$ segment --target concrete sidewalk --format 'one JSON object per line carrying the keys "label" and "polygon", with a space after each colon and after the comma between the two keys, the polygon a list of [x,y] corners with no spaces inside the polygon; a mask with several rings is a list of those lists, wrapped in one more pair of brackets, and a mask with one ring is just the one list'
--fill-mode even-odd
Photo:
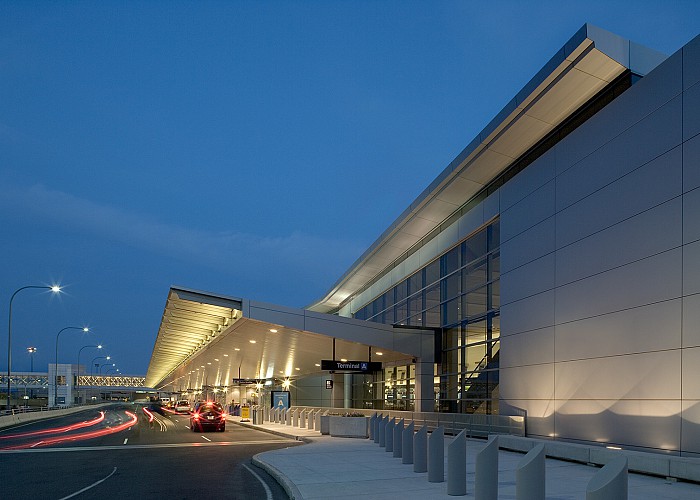
{"label": "concrete sidewalk", "polygon": [[[391,453],[368,439],[336,438],[321,435],[316,431],[271,423],[261,425],[239,424],[304,441],[306,445],[262,453],[254,457],[254,464],[266,470],[278,480],[292,499],[329,499],[339,500],[360,498],[367,499],[395,499],[399,497],[404,500],[447,497],[447,482],[428,483],[427,473],[413,473],[413,465],[405,465]],[[587,483],[600,468],[547,458],[546,463],[546,498],[567,499],[584,499]],[[629,474],[629,499],[651,500],[700,498],[700,484],[670,481],[662,478],[635,474]],[[524,454],[500,450],[499,455],[499,499],[515,499],[515,471]],[[485,440],[467,439],[467,498],[474,496],[475,455],[487,444]],[[453,438],[445,437],[445,450]],[[447,459],[445,455],[445,471],[447,471]]]}

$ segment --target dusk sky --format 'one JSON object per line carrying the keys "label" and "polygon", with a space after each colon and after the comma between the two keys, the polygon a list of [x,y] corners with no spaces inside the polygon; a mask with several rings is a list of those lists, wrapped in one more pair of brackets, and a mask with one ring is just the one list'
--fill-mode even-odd
{"label": "dusk sky", "polygon": [[39,2],[4,0],[0,6],[0,370],[7,370],[8,307],[11,294],[21,286],[59,283],[66,288],[58,297],[36,289],[22,290],[13,302],[12,333],[13,371],[29,370],[28,346],[37,346],[33,368],[43,372],[54,358],[55,335],[62,327],[88,325],[92,332],[68,331],[61,334],[59,362],[76,362],[80,347],[102,342],[105,350],[84,349],[81,362],[109,353],[123,374],[145,375],[170,285],[303,308],[322,296],[340,276],[586,21],[669,55],[700,33],[700,1],[418,1]]}

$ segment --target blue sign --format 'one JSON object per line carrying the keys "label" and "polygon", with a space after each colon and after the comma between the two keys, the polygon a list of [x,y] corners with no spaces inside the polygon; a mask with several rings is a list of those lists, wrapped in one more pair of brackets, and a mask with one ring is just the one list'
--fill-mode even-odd
{"label": "blue sign", "polygon": [[286,410],[290,407],[290,391],[271,391],[271,408],[278,408]]}

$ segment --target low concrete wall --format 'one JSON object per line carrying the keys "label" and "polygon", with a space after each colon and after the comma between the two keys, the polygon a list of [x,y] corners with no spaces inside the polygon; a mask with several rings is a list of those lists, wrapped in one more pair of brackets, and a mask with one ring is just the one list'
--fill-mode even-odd
{"label": "low concrete wall", "polygon": [[628,459],[628,471],[690,481],[700,482],[700,459],[690,458],[627,450],[614,450],[598,446],[535,439],[502,435],[499,438],[499,448],[526,453],[538,444],[544,444],[546,457],[600,466],[604,466],[617,457],[624,456]]}
{"label": "low concrete wall", "polygon": [[368,438],[368,427],[369,417],[356,417],[334,416],[329,416],[329,432],[332,437],[341,437],[364,438]]}
{"label": "low concrete wall", "polygon": [[20,424],[76,413],[82,411],[93,409],[98,409],[114,405],[114,403],[105,403],[96,405],[82,406],[42,411],[22,413],[18,413],[14,415],[10,415],[0,416],[0,428],[8,427]]}

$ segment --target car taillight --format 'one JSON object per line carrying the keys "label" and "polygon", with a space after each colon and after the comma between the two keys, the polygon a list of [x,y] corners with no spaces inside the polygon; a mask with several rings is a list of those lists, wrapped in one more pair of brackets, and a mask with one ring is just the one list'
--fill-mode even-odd
{"label": "car taillight", "polygon": [[194,413],[193,416],[194,419],[197,420],[198,420],[200,416],[199,413]]}
{"label": "car taillight", "polygon": [[221,419],[223,420],[226,419],[227,414],[226,413],[222,413],[221,415]]}

